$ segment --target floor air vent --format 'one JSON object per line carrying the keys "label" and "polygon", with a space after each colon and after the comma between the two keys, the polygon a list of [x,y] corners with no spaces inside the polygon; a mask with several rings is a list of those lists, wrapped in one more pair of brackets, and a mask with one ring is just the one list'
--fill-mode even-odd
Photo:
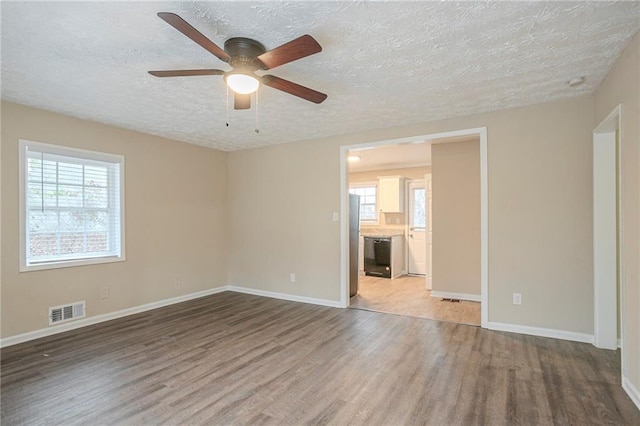
{"label": "floor air vent", "polygon": [[84,301],[78,302],[72,304],[54,307],[49,307],[49,325],[85,317],[85,302]]}

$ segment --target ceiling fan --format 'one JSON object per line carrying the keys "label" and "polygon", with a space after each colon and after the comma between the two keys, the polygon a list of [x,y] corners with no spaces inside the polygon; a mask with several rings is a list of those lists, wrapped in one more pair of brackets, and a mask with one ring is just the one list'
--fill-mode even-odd
{"label": "ceiling fan", "polygon": [[258,41],[243,37],[234,37],[226,40],[222,49],[175,13],[159,12],[159,17],[218,58],[231,66],[232,70],[227,72],[217,69],[148,71],[152,75],[158,77],[171,77],[217,75],[222,75],[229,88],[234,92],[234,109],[249,109],[251,105],[251,94],[257,90],[261,84],[280,90],[318,104],[322,102],[327,98],[326,94],[314,90],[272,75],[258,75],[254,72],[261,70],[268,70],[319,52],[323,49],[311,35],[304,35],[269,51]]}

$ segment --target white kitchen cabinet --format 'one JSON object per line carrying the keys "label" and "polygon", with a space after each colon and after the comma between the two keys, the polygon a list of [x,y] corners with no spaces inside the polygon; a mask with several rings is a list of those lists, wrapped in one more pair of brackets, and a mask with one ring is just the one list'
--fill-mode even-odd
{"label": "white kitchen cabinet", "polygon": [[400,213],[404,212],[404,178],[400,176],[386,176],[384,177],[379,177],[378,186],[379,198],[378,203],[380,212],[385,213]]}

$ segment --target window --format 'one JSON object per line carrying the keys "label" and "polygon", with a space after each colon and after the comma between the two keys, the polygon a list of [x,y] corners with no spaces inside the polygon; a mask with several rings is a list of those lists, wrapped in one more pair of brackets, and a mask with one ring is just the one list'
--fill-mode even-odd
{"label": "window", "polygon": [[411,188],[410,198],[411,206],[411,210],[410,225],[412,228],[425,229],[426,227],[426,201],[425,197],[426,193],[425,188],[419,188]]}
{"label": "window", "polygon": [[20,140],[20,227],[21,259],[20,270],[25,271],[119,261],[124,259],[124,200],[123,177],[125,157]]}
{"label": "window", "polygon": [[377,184],[361,184],[357,185],[350,185],[349,192],[360,196],[360,222],[371,222],[376,223],[378,219],[377,208],[377,201],[376,197],[377,189]]}

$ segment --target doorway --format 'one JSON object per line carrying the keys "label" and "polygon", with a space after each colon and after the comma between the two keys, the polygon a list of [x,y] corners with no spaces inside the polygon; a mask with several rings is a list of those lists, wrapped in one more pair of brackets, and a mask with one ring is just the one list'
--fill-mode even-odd
{"label": "doorway", "polygon": [[[474,138],[479,141],[480,151],[480,288],[480,323],[483,327],[487,327],[489,310],[488,301],[488,211],[487,146],[487,133],[486,128],[480,128],[451,132],[423,135],[407,138],[372,142],[341,147],[341,184],[342,194],[341,215],[342,236],[343,240],[341,262],[342,272],[342,283],[343,291],[341,297],[342,306],[347,307],[351,304],[346,289],[346,273],[348,266],[346,243],[346,228],[344,218],[348,217],[345,200],[349,190],[348,186],[349,178],[347,163],[347,154],[354,150],[365,150],[391,144],[398,144],[417,143],[421,141],[454,142]],[[423,232],[425,244],[427,240],[427,223],[428,219],[425,213],[425,222],[423,226],[410,226],[407,220],[405,237],[409,235],[410,228],[414,228],[413,231]],[[426,259],[423,265],[415,264],[411,267],[425,267],[424,276],[420,277],[422,290],[425,290],[428,275]],[[414,198],[423,196],[417,185],[413,194]],[[427,178],[422,182],[425,200],[427,196],[426,185]],[[404,276],[403,279],[416,277]],[[406,198],[411,198],[410,192]],[[426,253],[426,246],[423,251]]]}
{"label": "doorway", "polygon": [[614,350],[618,348],[618,339],[623,350],[624,346],[624,332],[621,328],[625,322],[619,320],[624,317],[623,290],[620,281],[622,275],[620,226],[621,222],[620,178],[620,134],[621,106],[619,105],[611,113],[593,132],[593,248],[594,270],[594,345],[599,348]]}

